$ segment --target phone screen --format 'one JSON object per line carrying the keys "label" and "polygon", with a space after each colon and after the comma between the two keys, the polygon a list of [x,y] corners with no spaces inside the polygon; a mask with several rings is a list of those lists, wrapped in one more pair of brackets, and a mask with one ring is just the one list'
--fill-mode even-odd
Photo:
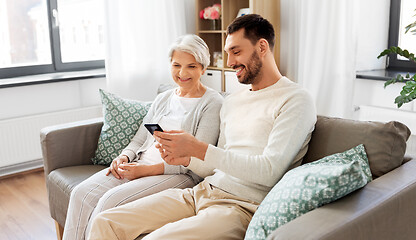
{"label": "phone screen", "polygon": [[163,132],[163,129],[158,125],[160,124],[144,124],[144,125],[147,129],[153,136],[154,132],[155,131],[159,131]]}

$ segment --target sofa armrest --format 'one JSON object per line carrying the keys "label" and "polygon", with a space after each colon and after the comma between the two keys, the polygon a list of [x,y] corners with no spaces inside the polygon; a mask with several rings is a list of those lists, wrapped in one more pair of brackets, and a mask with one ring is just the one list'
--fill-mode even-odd
{"label": "sofa armrest", "polygon": [[47,175],[52,171],[58,168],[80,165],[92,164],[91,158],[94,156],[102,126],[103,125],[102,118],[95,118],[97,119],[92,119],[53,126],[48,127],[41,129],[40,136],[43,159],[44,163],[45,175]]}
{"label": "sofa armrest", "polygon": [[416,160],[411,160],[398,168],[378,178],[361,189],[332,203],[316,209],[301,216],[275,230],[270,234],[268,239],[320,239],[324,240],[335,239],[339,240],[362,239],[413,239],[416,235],[416,229],[413,224],[416,217],[416,208],[414,201],[416,198]]}

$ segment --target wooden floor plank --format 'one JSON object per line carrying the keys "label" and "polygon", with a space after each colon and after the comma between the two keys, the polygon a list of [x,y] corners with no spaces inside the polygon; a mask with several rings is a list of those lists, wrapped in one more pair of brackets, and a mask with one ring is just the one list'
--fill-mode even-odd
{"label": "wooden floor plank", "polygon": [[31,239],[56,239],[56,234],[53,219],[50,217],[44,175],[43,171],[37,171],[14,176],[7,178],[0,179],[0,239],[26,240]]}

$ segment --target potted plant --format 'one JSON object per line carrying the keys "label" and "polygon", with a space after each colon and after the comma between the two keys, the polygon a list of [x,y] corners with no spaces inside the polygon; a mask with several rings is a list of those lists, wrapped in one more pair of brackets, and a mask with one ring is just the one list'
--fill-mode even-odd
{"label": "potted plant", "polygon": [[213,4],[213,6],[210,6],[205,8],[200,11],[199,15],[201,19],[206,19],[211,20],[211,30],[219,30],[220,28],[220,20],[219,22],[221,15],[221,4],[220,4],[216,3],[218,4]]}
{"label": "potted plant", "polygon": [[[402,89],[399,96],[395,97],[395,102],[399,108],[405,103],[413,101],[416,97],[416,73],[412,76],[409,72],[404,76],[399,74],[394,78],[387,81],[384,85],[385,89],[389,85],[398,82],[406,82]],[[396,54],[406,58],[411,61],[416,62],[415,53],[410,53],[407,49],[402,49],[399,47],[393,46],[388,49],[386,49],[376,58],[380,58],[389,54]],[[416,36],[416,21],[413,22],[405,27],[405,31],[406,35],[409,31]],[[416,8],[415,11],[416,13]]]}

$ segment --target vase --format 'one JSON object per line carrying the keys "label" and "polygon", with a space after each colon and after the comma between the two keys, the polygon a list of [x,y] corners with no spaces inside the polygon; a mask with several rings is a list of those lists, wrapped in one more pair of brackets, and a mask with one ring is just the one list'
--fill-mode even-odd
{"label": "vase", "polygon": [[215,19],[213,20],[209,20],[211,21],[210,26],[211,30],[220,30],[221,28],[220,23],[221,23],[219,19]]}

